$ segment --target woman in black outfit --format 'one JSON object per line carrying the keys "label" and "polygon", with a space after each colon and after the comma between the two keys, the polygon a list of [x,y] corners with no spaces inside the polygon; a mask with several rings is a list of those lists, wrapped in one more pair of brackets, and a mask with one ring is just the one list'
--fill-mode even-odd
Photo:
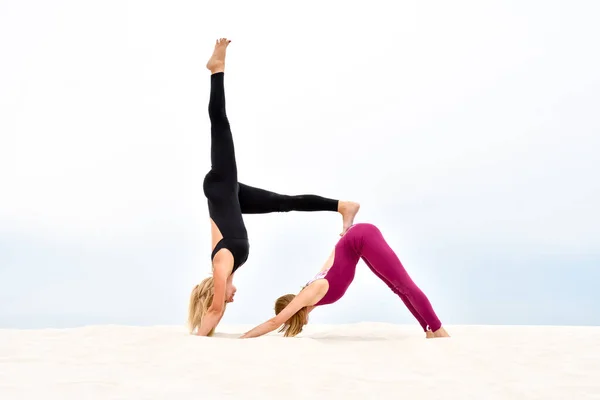
{"label": "woman in black outfit", "polygon": [[191,332],[201,336],[211,336],[223,315],[227,302],[232,302],[236,289],[232,282],[235,271],[246,262],[249,252],[249,242],[242,214],[256,214],[276,212],[303,211],[337,211],[343,215],[343,234],[352,225],[354,218],[360,207],[358,203],[334,200],[314,195],[287,196],[252,187],[237,181],[237,170],[233,139],[225,109],[224,72],[226,50],[231,40],[218,39],[213,53],[206,66],[211,72],[211,87],[209,105],[209,115],[211,123],[211,169],[205,177],[203,188],[208,201],[208,206],[211,223],[213,276],[205,279],[193,289],[190,300],[188,323]]}

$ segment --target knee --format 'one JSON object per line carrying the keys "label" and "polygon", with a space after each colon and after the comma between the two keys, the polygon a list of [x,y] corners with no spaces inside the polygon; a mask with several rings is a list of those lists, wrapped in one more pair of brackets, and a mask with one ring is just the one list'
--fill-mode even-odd
{"label": "knee", "polygon": [[294,210],[294,201],[296,200],[293,196],[287,195],[280,195],[282,196],[278,199],[277,208],[279,212],[289,212]]}
{"label": "knee", "polygon": [[217,109],[213,108],[209,108],[209,117],[212,123],[215,124],[221,122],[226,122],[227,120],[226,110],[218,108]]}

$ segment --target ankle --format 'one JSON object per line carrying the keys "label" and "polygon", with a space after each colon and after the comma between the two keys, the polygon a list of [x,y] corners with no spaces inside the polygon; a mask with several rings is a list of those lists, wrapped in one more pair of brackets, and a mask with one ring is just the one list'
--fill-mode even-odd
{"label": "ankle", "polygon": [[449,335],[444,328],[445,327],[441,327],[438,330],[434,331],[433,332],[433,336],[436,337],[449,337]]}

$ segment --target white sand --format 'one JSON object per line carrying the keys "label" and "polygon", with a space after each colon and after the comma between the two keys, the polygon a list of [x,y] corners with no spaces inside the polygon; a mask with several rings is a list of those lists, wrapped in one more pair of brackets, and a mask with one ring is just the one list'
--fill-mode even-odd
{"label": "white sand", "polygon": [[[0,330],[0,400],[30,399],[59,400],[129,399],[370,399],[515,399],[600,399],[600,327],[517,327],[495,326],[448,326],[452,339],[425,340],[416,326],[364,323],[344,326],[311,326],[298,338],[283,338],[273,334],[262,338],[241,340],[233,339],[239,335],[223,333],[213,339],[189,336],[182,327],[145,327],[99,326],[60,330]],[[243,333],[248,327],[239,326],[220,331]]]}

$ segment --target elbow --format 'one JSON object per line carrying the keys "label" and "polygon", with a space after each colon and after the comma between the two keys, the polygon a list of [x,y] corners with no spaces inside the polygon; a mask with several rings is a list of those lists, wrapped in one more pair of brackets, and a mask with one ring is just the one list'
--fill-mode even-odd
{"label": "elbow", "polygon": [[214,303],[209,307],[208,312],[208,313],[213,314],[215,314],[219,315],[223,313],[225,308],[224,304],[214,304]]}
{"label": "elbow", "polygon": [[283,324],[274,318],[271,319],[267,321],[268,327],[270,331],[273,331],[280,327]]}

